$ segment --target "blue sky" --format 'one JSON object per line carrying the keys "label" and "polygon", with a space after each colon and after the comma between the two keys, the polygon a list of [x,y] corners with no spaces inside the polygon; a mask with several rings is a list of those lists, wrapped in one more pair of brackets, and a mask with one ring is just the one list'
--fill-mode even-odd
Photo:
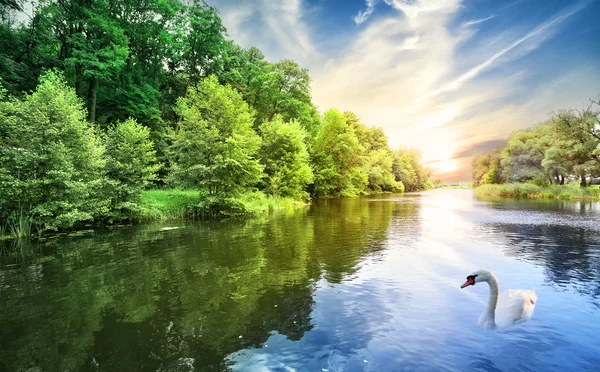
{"label": "blue sky", "polygon": [[354,111],[366,125],[383,127],[393,147],[416,147],[422,151],[424,161],[445,181],[469,181],[472,156],[496,146],[513,131],[547,120],[552,110],[584,107],[590,98],[600,98],[600,0],[297,0],[212,0],[211,4],[217,7],[231,38],[244,47],[257,46],[272,61],[289,58],[310,69],[313,99],[321,112],[331,108]]}

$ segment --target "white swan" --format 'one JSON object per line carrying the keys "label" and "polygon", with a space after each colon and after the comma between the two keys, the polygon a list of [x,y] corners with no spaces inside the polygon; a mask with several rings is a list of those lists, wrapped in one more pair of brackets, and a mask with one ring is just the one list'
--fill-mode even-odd
{"label": "white swan", "polygon": [[490,294],[488,304],[479,319],[478,326],[487,329],[492,329],[501,328],[524,322],[530,319],[533,314],[534,308],[537,301],[537,296],[533,287],[531,290],[507,290],[499,296],[499,289],[498,282],[493,273],[487,270],[478,270],[467,276],[467,281],[460,287],[462,288],[482,282],[488,282],[490,289]]}

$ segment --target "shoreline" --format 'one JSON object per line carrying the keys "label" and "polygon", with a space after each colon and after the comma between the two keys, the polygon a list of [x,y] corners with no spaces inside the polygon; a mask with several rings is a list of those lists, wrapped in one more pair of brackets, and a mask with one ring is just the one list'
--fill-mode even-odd
{"label": "shoreline", "polygon": [[[54,236],[76,236],[85,231],[96,229],[109,228],[115,226],[128,226],[158,222],[193,220],[215,221],[233,218],[251,218],[261,214],[310,206],[315,200],[357,198],[363,196],[379,195],[393,193],[385,191],[374,193],[351,196],[331,196],[311,199],[307,201],[299,201],[294,199],[267,195],[261,192],[254,192],[245,194],[238,197],[229,199],[225,204],[217,205],[218,201],[211,205],[207,196],[196,190],[168,189],[152,189],[143,191],[140,197],[139,208],[136,212],[132,212],[128,218],[113,222],[97,221],[89,222],[79,226],[56,231],[48,230],[39,235],[33,233],[27,237],[21,237],[27,239],[48,238]],[[0,241],[21,239],[10,232],[7,225],[4,230],[0,229]],[[214,209],[219,206],[226,206],[225,210]],[[404,192],[400,194],[407,194],[412,192]],[[32,225],[31,232],[35,231]]]}
{"label": "shoreline", "polygon": [[531,184],[514,183],[516,184],[492,184],[482,185],[474,189],[475,196],[497,197],[517,199],[539,199],[562,200],[577,200],[600,201],[600,188],[594,185],[583,188],[571,185],[559,185],[544,187],[538,186]]}

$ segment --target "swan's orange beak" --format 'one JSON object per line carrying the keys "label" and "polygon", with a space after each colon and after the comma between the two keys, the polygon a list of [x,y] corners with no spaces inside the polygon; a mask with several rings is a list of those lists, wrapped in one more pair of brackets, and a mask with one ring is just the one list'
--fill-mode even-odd
{"label": "swan's orange beak", "polygon": [[468,277],[466,282],[462,285],[461,284],[461,289],[466,287],[470,285],[474,285],[475,283],[473,278],[472,277]]}

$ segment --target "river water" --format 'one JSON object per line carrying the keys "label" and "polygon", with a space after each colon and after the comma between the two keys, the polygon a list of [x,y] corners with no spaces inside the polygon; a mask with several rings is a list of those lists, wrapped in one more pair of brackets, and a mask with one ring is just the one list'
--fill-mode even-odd
{"label": "river water", "polygon": [[[86,231],[70,236],[58,236],[41,242],[3,241],[0,257],[0,371],[518,371],[600,371],[600,204],[591,202],[486,200],[475,199],[470,190],[438,190],[421,193],[318,201],[308,207],[266,215],[251,220],[204,223],[192,221]],[[502,330],[488,331],[477,328],[477,320],[487,301],[488,287],[484,284],[459,289],[468,274],[482,267],[494,271],[502,289],[528,289],[535,286],[539,299],[530,321]]]}

